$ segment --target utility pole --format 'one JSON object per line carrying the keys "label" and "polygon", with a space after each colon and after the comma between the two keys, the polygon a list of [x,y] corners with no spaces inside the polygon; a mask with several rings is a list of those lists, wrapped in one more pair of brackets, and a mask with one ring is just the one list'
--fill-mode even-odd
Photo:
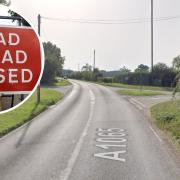
{"label": "utility pole", "polygon": [[[41,17],[39,13],[38,16],[38,33],[40,37],[41,29]],[[40,81],[37,87],[37,103],[40,103]]]}
{"label": "utility pole", "polygon": [[96,50],[94,50],[94,59],[93,68],[93,72],[95,69],[96,57]]}
{"label": "utility pole", "polygon": [[151,0],[151,71],[153,74],[153,66],[154,52],[154,39],[153,35],[154,37],[154,31],[153,33],[154,29],[154,25],[153,22],[154,24],[153,19],[153,0]]}

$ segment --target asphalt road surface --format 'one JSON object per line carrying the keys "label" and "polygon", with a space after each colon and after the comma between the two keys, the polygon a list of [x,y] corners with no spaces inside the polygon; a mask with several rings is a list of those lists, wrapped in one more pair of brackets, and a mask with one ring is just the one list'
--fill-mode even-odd
{"label": "asphalt road surface", "polygon": [[74,81],[74,85],[72,91],[57,105],[53,106],[30,122],[15,131],[4,137],[0,141],[0,180],[94,180],[180,180],[180,170],[178,161],[161,137],[157,134],[141,111],[135,104],[131,103],[111,90],[105,87],[89,83]]}

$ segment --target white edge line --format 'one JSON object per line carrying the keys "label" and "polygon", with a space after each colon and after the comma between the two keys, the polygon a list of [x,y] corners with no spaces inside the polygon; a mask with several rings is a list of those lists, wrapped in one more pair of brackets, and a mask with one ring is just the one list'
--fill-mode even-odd
{"label": "white edge line", "polygon": [[156,137],[161,143],[162,141],[162,140],[159,136],[151,126],[149,126],[149,127]]}

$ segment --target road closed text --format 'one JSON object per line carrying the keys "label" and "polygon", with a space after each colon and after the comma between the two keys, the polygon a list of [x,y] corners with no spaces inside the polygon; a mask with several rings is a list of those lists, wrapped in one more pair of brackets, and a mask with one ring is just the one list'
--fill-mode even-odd
{"label": "road closed text", "polygon": [[40,51],[41,53],[39,40],[33,29],[29,28],[0,27],[0,91],[31,91],[35,85],[39,77],[41,69],[41,56]]}
{"label": "road closed text", "polygon": [[[15,47],[12,53],[12,51],[8,49],[9,46],[18,46],[21,40],[18,34],[14,33],[8,33],[8,35],[4,35],[3,33],[0,33],[0,46],[7,46],[7,48],[4,52],[1,52],[0,57],[0,66],[1,68],[3,64],[6,65],[5,67],[12,65],[16,65],[14,66],[25,64],[27,60],[27,53],[23,50],[15,50]],[[19,81],[23,83],[28,83],[32,80],[33,76],[33,74],[31,70],[29,69],[24,69],[10,68],[6,69],[0,68],[0,83],[5,83],[3,82],[7,81],[10,83],[19,83]],[[7,39],[7,41],[5,37],[9,37]]]}

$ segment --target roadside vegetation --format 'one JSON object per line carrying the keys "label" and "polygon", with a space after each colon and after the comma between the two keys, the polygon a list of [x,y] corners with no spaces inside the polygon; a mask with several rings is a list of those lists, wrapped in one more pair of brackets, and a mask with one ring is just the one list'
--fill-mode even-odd
{"label": "roadside vegetation", "polygon": [[164,87],[150,86],[142,86],[142,87],[139,85],[131,85],[119,83],[109,83],[99,82],[98,84],[106,86],[115,87],[121,88],[132,89],[138,89],[142,88],[142,90],[146,90],[161,91],[170,91],[173,89],[169,87]]}
{"label": "roadside vegetation", "polygon": [[94,82],[103,85],[122,88],[133,89],[140,89],[140,87],[145,90],[150,90],[155,91],[153,90],[162,91],[171,91],[176,87],[177,81],[177,77],[179,77],[180,80],[180,75],[177,76],[179,72],[180,70],[180,56],[176,56],[172,61],[172,65],[170,66],[164,63],[160,62],[154,65],[153,68],[153,72],[147,65],[143,64],[139,64],[135,70],[131,70],[124,66],[118,69],[119,70],[109,71],[101,70],[97,67],[93,67],[89,64],[85,64],[79,71],[67,70],[63,70],[63,74],[64,74],[69,78],[88,81]]}
{"label": "roadside vegetation", "polygon": [[145,90],[144,92],[144,90],[132,89],[123,89],[116,91],[119,93],[117,94],[132,96],[153,96],[158,95],[162,95],[164,94],[159,92],[153,91],[149,91]]}
{"label": "roadside vegetation", "polygon": [[49,89],[43,88],[41,90],[41,100],[39,104],[36,103],[36,93],[35,93],[22,105],[16,109],[7,113],[3,114],[0,115],[0,136],[2,136],[6,134],[12,130],[20,126],[26,122],[30,120],[39,114],[43,111],[48,108],[48,106],[55,104],[58,101],[63,97],[63,94],[57,91]]}
{"label": "roadside vegetation", "polygon": [[43,43],[45,55],[45,65],[43,74],[42,78],[41,83],[45,85],[54,85],[52,84],[56,83],[56,78],[58,77],[62,77],[62,71],[65,59],[65,58],[61,53],[61,49],[54,44],[53,44],[50,42],[45,42]]}
{"label": "roadside vegetation", "polygon": [[156,105],[151,108],[151,112],[152,116],[155,121],[156,125],[161,129],[170,134],[176,142],[180,145],[180,100],[172,100],[172,101],[161,103]]}
{"label": "roadside vegetation", "polygon": [[56,80],[54,84],[56,86],[68,86],[72,84],[66,79],[59,78],[57,79]]}

